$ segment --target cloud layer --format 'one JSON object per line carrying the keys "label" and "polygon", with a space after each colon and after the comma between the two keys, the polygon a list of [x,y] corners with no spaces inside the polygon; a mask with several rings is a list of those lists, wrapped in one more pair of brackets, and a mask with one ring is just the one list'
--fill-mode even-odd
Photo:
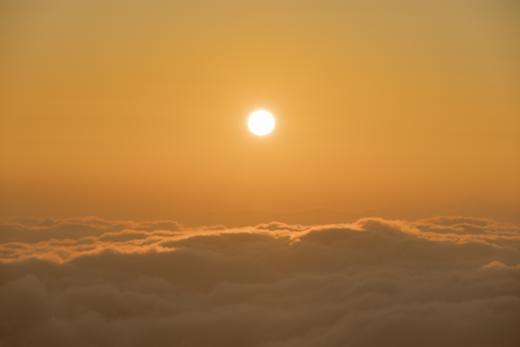
{"label": "cloud layer", "polygon": [[368,217],[351,224],[309,226],[272,223],[240,228],[215,227],[188,229],[172,221],[145,222],[109,221],[94,218],[67,220],[17,219],[0,224],[0,346],[266,346],[520,346],[520,226],[476,218],[438,217],[420,221],[392,221]]}

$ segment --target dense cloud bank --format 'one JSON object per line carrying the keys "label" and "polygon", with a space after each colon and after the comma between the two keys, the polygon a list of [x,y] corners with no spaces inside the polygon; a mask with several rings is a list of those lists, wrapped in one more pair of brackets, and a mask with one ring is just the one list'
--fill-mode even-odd
{"label": "dense cloud bank", "polygon": [[0,346],[260,346],[265,347],[300,346],[520,346],[520,227],[484,219],[441,217],[418,221],[391,221],[375,218],[363,219],[351,224],[309,226],[275,223],[239,228],[211,227],[192,230],[170,221],[150,222],[107,221],[94,218],[71,220],[11,220],[0,225]]}

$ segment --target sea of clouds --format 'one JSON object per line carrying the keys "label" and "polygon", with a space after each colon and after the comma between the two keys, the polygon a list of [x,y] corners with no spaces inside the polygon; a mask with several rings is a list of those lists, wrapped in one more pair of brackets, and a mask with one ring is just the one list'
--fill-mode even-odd
{"label": "sea of clouds", "polygon": [[454,217],[438,217],[416,221],[386,220],[379,218],[365,218],[349,224],[317,225],[312,226],[275,223],[236,228],[222,227],[186,228],[173,221],[140,222],[103,220],[96,218],[68,219],[11,219],[0,224],[0,346],[260,346],[264,347],[383,346],[520,346],[520,226],[486,219]]}

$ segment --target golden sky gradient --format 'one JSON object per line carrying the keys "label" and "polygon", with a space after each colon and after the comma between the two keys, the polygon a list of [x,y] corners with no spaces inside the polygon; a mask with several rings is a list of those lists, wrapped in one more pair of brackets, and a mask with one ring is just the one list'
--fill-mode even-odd
{"label": "golden sky gradient", "polygon": [[[1,1],[0,19],[0,215],[51,216],[62,217],[94,215],[110,218],[168,218],[192,225],[222,223],[232,225],[278,220],[296,223],[338,222],[370,215],[405,218],[439,215],[473,215],[520,222],[520,88],[519,5],[513,0],[395,1],[374,0],[280,1],[197,0],[193,1],[27,1]],[[247,114],[258,108],[270,109],[277,117],[277,129],[270,137],[256,138],[246,130]]]}
{"label": "golden sky gradient", "polygon": [[[520,347],[520,0],[0,0],[0,346],[77,347],[391,347]],[[276,116],[274,133],[257,137],[248,130],[248,115],[263,108]]]}

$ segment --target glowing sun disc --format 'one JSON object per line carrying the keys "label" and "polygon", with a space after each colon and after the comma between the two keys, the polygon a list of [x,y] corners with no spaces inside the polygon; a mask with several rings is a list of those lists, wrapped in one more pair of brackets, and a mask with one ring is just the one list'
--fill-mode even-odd
{"label": "glowing sun disc", "polygon": [[248,119],[248,127],[251,132],[255,135],[260,136],[265,136],[272,133],[276,125],[275,117],[269,111],[263,110],[258,110],[251,113]]}

